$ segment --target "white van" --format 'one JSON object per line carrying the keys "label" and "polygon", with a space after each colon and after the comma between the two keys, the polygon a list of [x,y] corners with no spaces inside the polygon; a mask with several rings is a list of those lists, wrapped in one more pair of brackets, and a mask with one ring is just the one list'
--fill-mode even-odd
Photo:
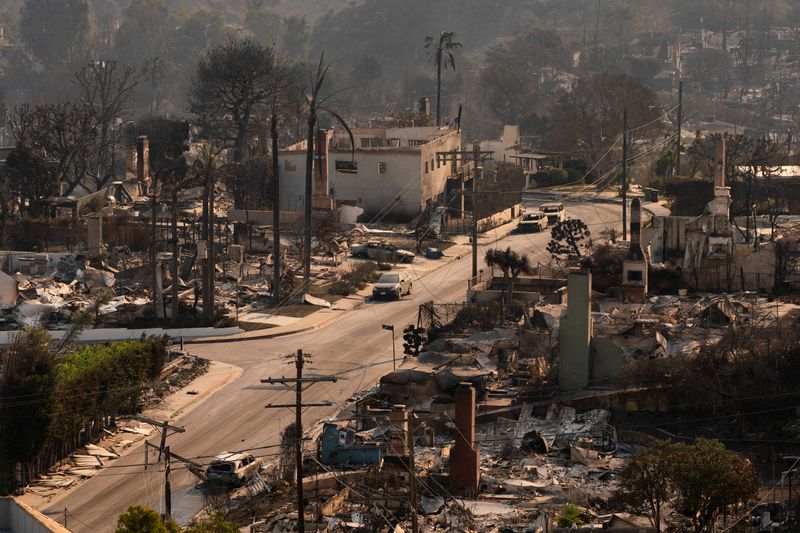
{"label": "white van", "polygon": [[566,219],[566,212],[563,204],[559,202],[551,202],[549,203],[545,203],[540,206],[541,211],[546,214],[549,225],[554,225]]}

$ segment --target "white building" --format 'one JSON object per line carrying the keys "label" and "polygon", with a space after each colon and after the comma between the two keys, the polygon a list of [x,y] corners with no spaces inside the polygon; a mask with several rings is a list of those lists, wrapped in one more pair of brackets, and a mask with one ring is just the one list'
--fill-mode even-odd
{"label": "white building", "polygon": [[[367,218],[380,214],[384,219],[409,219],[418,215],[430,199],[437,198],[443,193],[447,177],[453,174],[451,166],[436,159],[437,152],[461,150],[461,131],[436,126],[430,127],[383,128],[353,128],[355,150],[353,154],[348,133],[339,129],[320,132],[317,141],[313,186],[313,200],[315,207],[326,207],[335,202],[356,204],[363,209]],[[306,141],[303,141],[280,151],[278,155],[280,168],[281,208],[298,212],[303,209],[305,189]]]}

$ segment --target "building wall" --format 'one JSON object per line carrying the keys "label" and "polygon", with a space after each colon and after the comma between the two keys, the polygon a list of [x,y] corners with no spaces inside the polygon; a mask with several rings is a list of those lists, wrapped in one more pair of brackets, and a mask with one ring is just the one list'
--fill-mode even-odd
{"label": "building wall", "polygon": [[[330,135],[331,143],[327,165],[330,193],[335,200],[356,202],[368,215],[380,212],[388,205],[392,206],[388,213],[390,218],[413,218],[424,208],[428,200],[442,195],[446,180],[450,173],[450,165],[436,162],[436,151],[460,150],[460,132],[454,131],[441,135],[442,131],[435,127],[413,127],[409,128],[360,128],[353,131],[356,149],[354,156],[350,149],[350,140],[346,132],[337,131]],[[306,153],[299,144],[279,153],[281,200],[282,209],[302,212],[305,189],[305,169]],[[336,171],[336,160],[349,162],[353,158],[356,164],[357,172]],[[362,148],[362,140],[383,145]],[[380,173],[380,163],[385,163],[385,173]]]}
{"label": "building wall", "polygon": [[419,199],[419,210],[423,209],[429,199],[436,198],[444,192],[445,184],[451,173],[451,165],[445,162],[436,163],[436,153],[461,149],[461,133],[454,131],[435,139],[421,147],[419,166],[419,171],[421,178],[421,195]]}
{"label": "building wall", "polygon": [[[329,180],[332,198],[338,201],[352,201],[362,208],[367,216],[372,216],[384,210],[388,206],[392,206],[387,215],[393,218],[412,218],[420,212],[421,184],[419,169],[420,156],[418,151],[370,150],[357,150],[354,159],[357,166],[357,173],[336,171],[336,161],[349,161],[353,158],[350,152],[331,152],[329,156]],[[385,172],[381,173],[382,162]]]}
{"label": "building wall", "polygon": [[8,530],[14,533],[70,533],[68,529],[14,498],[4,497],[0,499],[0,530],[4,531]]}

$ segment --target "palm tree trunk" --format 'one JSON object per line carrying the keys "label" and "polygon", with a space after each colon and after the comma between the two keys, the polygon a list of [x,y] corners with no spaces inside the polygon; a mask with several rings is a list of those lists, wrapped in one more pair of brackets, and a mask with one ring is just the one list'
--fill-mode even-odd
{"label": "palm tree trunk", "polygon": [[171,222],[172,230],[172,259],[171,266],[172,284],[171,321],[173,325],[177,324],[178,316],[178,258],[179,252],[177,222],[177,196],[178,188],[176,183],[173,183],[172,202],[172,218]]}
{"label": "palm tree trunk", "polygon": [[280,248],[280,193],[279,170],[278,152],[277,109],[273,102],[271,122],[271,140],[273,183],[273,287],[272,294],[274,306],[278,306],[280,302],[280,287],[281,271]]}
{"label": "palm tree trunk", "polygon": [[440,44],[439,52],[437,56],[437,100],[436,98],[437,106],[436,125],[439,126],[441,125],[440,120],[440,112],[441,78],[441,63],[442,59],[441,46],[441,42]]}

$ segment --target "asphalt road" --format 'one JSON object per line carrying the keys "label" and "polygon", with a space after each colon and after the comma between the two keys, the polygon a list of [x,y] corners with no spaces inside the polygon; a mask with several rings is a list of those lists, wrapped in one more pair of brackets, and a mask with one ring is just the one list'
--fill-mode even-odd
{"label": "asphalt road", "polygon": [[[398,354],[402,354],[401,328],[415,321],[419,304],[432,300],[439,302],[460,302],[465,300],[467,280],[470,274],[471,260],[467,255],[413,282],[413,295],[396,302],[370,302],[320,330],[278,338],[191,346],[192,353],[238,366],[245,370],[241,377],[224,387],[173,423],[185,427],[185,433],[170,435],[169,446],[175,453],[207,464],[209,457],[226,450],[251,450],[266,461],[274,459],[275,448],[266,448],[277,443],[280,430],[293,421],[293,414],[287,409],[264,409],[267,403],[292,403],[295,394],[281,385],[261,385],[260,378],[294,375],[294,367],[283,358],[299,348],[311,354],[313,362],[306,365],[305,376],[337,374],[339,382],[314,384],[304,393],[304,402],[334,401],[338,406],[310,409],[303,414],[306,427],[333,413],[354,393],[372,385],[392,367],[391,333],[380,328],[383,323],[396,324]],[[163,469],[151,466],[146,473],[143,468],[143,447],[139,446],[43,512],[62,522],[65,507],[69,510],[69,529],[76,533],[100,533],[113,531],[117,515],[130,505],[137,503],[163,511]],[[202,492],[196,487],[197,479],[177,462],[171,474],[173,516],[184,524],[205,504]],[[608,204],[567,204],[568,216],[584,219],[596,235],[606,227],[621,227],[621,206]],[[546,246],[550,232],[534,234],[511,235],[499,241],[496,246],[510,246],[519,252],[529,253],[533,264],[547,261]],[[490,231],[480,242],[479,258],[494,240]]]}

